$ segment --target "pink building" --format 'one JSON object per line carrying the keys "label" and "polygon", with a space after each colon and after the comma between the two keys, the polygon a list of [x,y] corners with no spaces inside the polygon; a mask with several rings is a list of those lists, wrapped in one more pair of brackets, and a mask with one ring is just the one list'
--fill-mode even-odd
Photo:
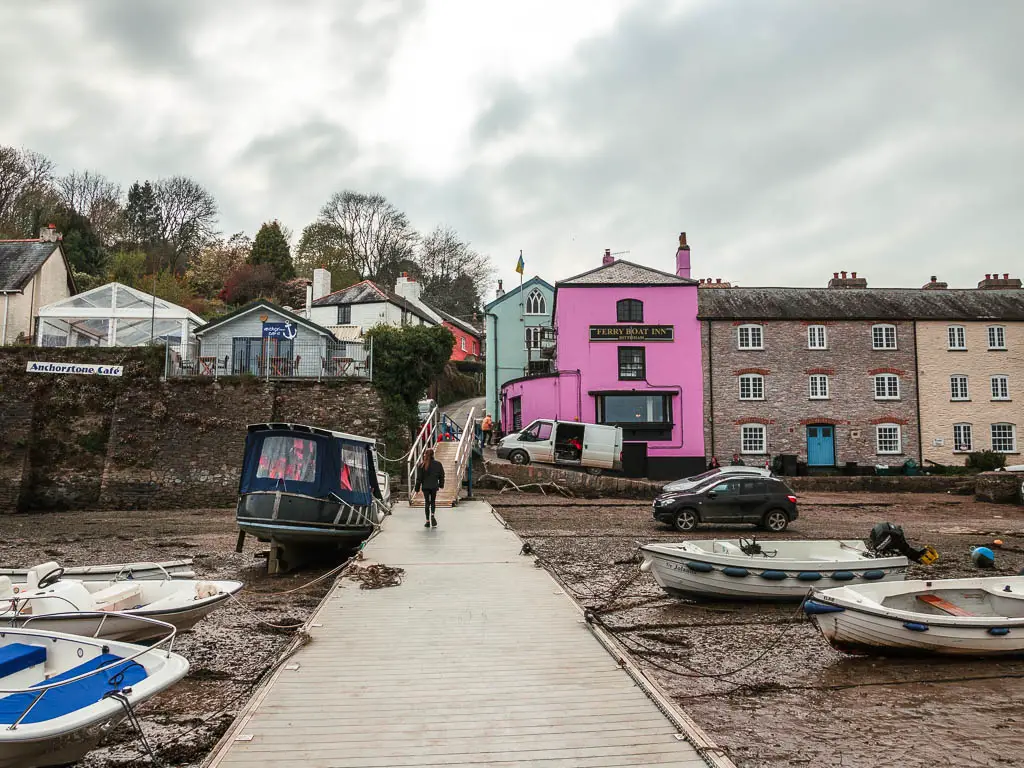
{"label": "pink building", "polygon": [[657,479],[680,477],[703,470],[705,463],[700,325],[697,319],[697,281],[690,278],[690,252],[682,233],[673,272],[665,272],[613,258],[607,250],[601,266],[556,284],[554,315],[555,339],[555,372],[512,380],[503,387],[501,397],[502,422],[511,432],[539,417],[618,425],[624,429],[624,463],[627,473],[631,464],[642,467],[641,474]]}

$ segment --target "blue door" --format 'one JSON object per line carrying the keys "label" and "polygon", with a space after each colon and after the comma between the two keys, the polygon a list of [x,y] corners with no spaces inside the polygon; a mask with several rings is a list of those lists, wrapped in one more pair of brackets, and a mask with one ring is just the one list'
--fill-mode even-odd
{"label": "blue door", "polygon": [[830,425],[813,425],[807,427],[807,446],[808,466],[833,466],[835,462],[834,437],[834,427]]}

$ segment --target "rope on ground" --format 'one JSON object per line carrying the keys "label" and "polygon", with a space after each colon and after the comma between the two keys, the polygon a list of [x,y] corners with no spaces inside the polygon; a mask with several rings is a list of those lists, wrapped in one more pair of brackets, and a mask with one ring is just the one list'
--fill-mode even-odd
{"label": "rope on ground", "polygon": [[401,585],[403,579],[404,569],[396,567],[391,567],[381,564],[375,563],[368,566],[354,569],[345,575],[361,583],[360,589],[376,589],[392,587]]}

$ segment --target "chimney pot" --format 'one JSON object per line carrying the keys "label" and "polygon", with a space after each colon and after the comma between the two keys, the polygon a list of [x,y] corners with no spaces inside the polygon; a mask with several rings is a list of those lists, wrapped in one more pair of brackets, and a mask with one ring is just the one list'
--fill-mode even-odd
{"label": "chimney pot", "polygon": [[722,282],[721,278],[716,278],[716,283],[720,283]]}
{"label": "chimney pot", "polygon": [[991,279],[991,275],[990,273],[986,273],[985,275],[985,279],[987,280]]}
{"label": "chimney pot", "polygon": [[846,280],[845,279],[847,278],[847,272],[845,271],[841,271],[842,279]]}
{"label": "chimney pot", "polygon": [[679,249],[688,248],[686,237],[686,232],[681,232],[679,236]]}
{"label": "chimney pot", "polygon": [[857,277],[857,272],[855,271],[854,270],[851,274],[851,278],[856,279]]}
{"label": "chimney pot", "polygon": [[612,264],[615,260],[611,253],[610,248],[606,248],[603,256],[602,263],[604,265]]}
{"label": "chimney pot", "polygon": [[937,282],[937,276],[933,275],[930,278],[930,282],[934,283]]}
{"label": "chimney pot", "polygon": [[1009,278],[1009,273],[1003,273],[1003,278],[1004,280],[1008,280]]}
{"label": "chimney pot", "polygon": [[[680,232],[678,248],[676,254],[676,275],[685,279],[691,279],[691,268],[690,249],[687,243],[685,232]],[[711,279],[707,277],[707,282],[710,283]]]}
{"label": "chimney pot", "polygon": [[839,274],[838,272],[834,272],[833,274],[833,278],[838,280],[839,278]]}

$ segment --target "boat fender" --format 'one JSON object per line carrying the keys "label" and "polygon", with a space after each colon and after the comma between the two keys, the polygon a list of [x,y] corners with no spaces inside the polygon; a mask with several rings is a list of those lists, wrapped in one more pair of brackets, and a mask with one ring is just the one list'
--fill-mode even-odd
{"label": "boat fender", "polygon": [[645,559],[640,568],[640,572],[646,573],[650,571],[653,565],[653,561],[649,559]]}
{"label": "boat fender", "polygon": [[778,581],[788,578],[788,574],[785,572],[777,570],[769,570],[763,571],[760,575],[763,579]]}
{"label": "boat fender", "polygon": [[1005,627],[993,627],[988,629],[988,634],[995,636],[1005,636],[1010,634],[1010,629]]}
{"label": "boat fender", "polygon": [[853,572],[849,571],[837,571],[830,575],[830,579],[838,581],[848,581],[854,579],[855,576]]}
{"label": "boat fender", "polygon": [[909,621],[903,623],[904,628],[916,632],[924,632],[929,630],[929,626],[926,624],[918,622],[913,622]]}
{"label": "boat fender", "polygon": [[878,580],[884,578],[885,574],[883,570],[874,569],[866,571],[861,574],[863,579],[868,580]]}
{"label": "boat fender", "polygon": [[195,599],[200,600],[218,595],[218,590],[215,585],[205,582],[201,582],[196,585],[196,594]]}
{"label": "boat fender", "polygon": [[813,581],[820,580],[822,577],[821,573],[817,572],[805,571],[807,572],[801,572],[797,575],[797,579],[803,581]]}
{"label": "boat fender", "polygon": [[823,603],[810,599],[804,602],[803,609],[807,615],[813,615],[833,613],[844,612],[845,608],[841,606]]}
{"label": "boat fender", "polygon": [[705,573],[713,571],[713,566],[708,563],[696,561],[687,561],[686,564],[687,568],[693,571]]}
{"label": "boat fender", "polygon": [[740,567],[727,566],[721,570],[725,575],[733,577],[745,577],[749,575],[749,572],[746,568]]}

